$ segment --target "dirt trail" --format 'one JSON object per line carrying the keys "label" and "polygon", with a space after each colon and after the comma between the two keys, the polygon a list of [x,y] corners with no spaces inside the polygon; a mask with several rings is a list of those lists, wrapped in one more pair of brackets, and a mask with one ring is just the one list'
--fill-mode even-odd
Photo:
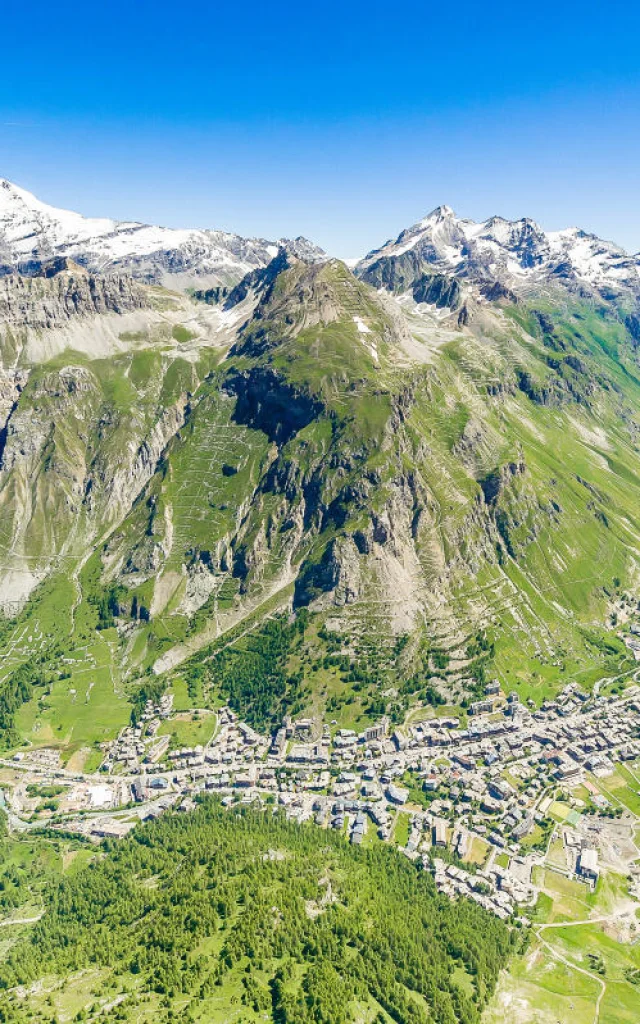
{"label": "dirt trail", "polygon": [[[596,1001],[595,1007],[594,1024],[599,1024],[600,1008],[601,1002],[606,990],[606,984],[599,976],[577,965],[557,951],[552,945],[544,940],[540,934],[540,929],[536,929],[538,938],[542,946],[546,949],[549,954],[569,969],[578,972],[595,981],[602,987]],[[551,925],[542,927],[553,927]],[[571,922],[576,924],[580,922]]]}
{"label": "dirt trail", "polygon": [[42,909],[37,915],[30,917],[8,919],[0,921],[0,927],[4,927],[35,923],[40,920],[44,913]]}

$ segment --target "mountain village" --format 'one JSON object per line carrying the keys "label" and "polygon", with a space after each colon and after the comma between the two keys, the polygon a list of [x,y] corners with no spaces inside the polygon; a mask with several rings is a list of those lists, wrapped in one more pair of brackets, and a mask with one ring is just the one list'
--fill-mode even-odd
{"label": "mountain village", "polygon": [[[196,828],[221,802],[235,838],[242,808],[281,814],[365,867],[395,851],[435,881],[424,888],[446,913],[488,912],[490,927],[534,936],[522,970],[537,969],[546,998],[547,968],[568,969],[568,946],[553,949],[550,929],[600,924],[619,952],[640,935],[640,609],[633,560],[639,470],[637,437],[640,258],[577,228],[548,233],[529,219],[471,221],[442,206],[349,268],[302,238],[269,242],[210,231],[182,231],[84,217],[51,207],[0,179],[0,321],[7,326],[0,380],[0,612],[23,618],[5,632],[0,658],[8,733],[0,763],[0,802],[13,840],[68,843],[95,862],[121,855],[120,840],[141,824],[165,816],[151,835],[178,821]],[[594,954],[591,933],[580,944],[575,983],[590,982],[597,1019],[609,949]],[[344,632],[394,651],[383,682],[363,677],[359,651],[328,635]],[[283,586],[293,588],[296,607],[331,611],[336,631],[276,620]],[[421,622],[427,644],[411,677],[402,677],[402,643]],[[494,1024],[507,1019],[503,998],[522,1006],[522,977],[500,989]],[[212,687],[173,671],[193,657]],[[640,985],[640,969],[630,955],[624,984]],[[282,688],[261,685],[282,661]],[[207,657],[213,631],[224,643]]]}
{"label": "mountain village", "polygon": [[[453,898],[463,893],[505,920],[534,906],[540,891],[535,879],[542,865],[593,890],[598,880],[601,858],[620,860],[628,831],[639,823],[633,811],[616,799],[611,777],[621,770],[635,793],[640,791],[640,688],[634,683],[620,694],[590,696],[572,684],[538,710],[490,682],[484,699],[472,705],[464,729],[457,716],[431,717],[392,730],[386,718],[361,732],[287,718],[272,737],[261,736],[226,707],[197,714],[215,716],[215,733],[206,745],[175,747],[169,735],[158,735],[161,724],[175,718],[172,695],[164,695],[156,705],[148,702],[137,725],[126,727],[106,749],[98,773],[75,773],[61,767],[58,753],[51,748],[22,752],[0,762],[6,805],[14,829],[43,827],[84,835],[94,842],[122,837],[140,821],[156,817],[169,809],[190,810],[201,793],[218,793],[226,807],[249,803],[280,806],[289,818],[342,832],[355,845],[381,841],[395,844],[406,856],[434,873],[438,888]],[[37,811],[37,793],[60,798]]]}

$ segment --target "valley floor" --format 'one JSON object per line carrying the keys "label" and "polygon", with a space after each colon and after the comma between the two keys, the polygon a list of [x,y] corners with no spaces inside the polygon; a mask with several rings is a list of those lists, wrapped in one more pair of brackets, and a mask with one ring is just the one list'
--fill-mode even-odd
{"label": "valley floor", "polygon": [[[63,765],[56,747],[28,748],[0,760],[0,782],[17,855],[28,864],[40,845],[43,826],[55,847],[72,844],[62,855],[61,869],[97,856],[102,839],[119,841],[143,821],[194,809],[196,799],[207,790],[218,794],[231,816],[251,805],[266,808],[279,804],[291,823],[342,835],[351,845],[374,851],[387,845],[435,876],[436,887],[456,900],[473,900],[529,940],[524,951],[502,973],[482,1024],[635,1024],[640,1008],[640,795],[639,687],[632,679],[622,692],[616,682],[591,698],[571,685],[543,710],[533,712],[499,694],[461,727],[451,708],[413,712],[405,726],[390,733],[385,720],[361,734],[327,724],[316,733],[313,721],[298,720],[266,740],[227,709],[184,709],[179,689],[147,704],[136,727],[124,727],[116,741],[104,746],[101,771],[76,759]],[[37,923],[42,913],[41,893],[33,878],[1,924],[0,953]],[[90,991],[100,990],[101,972],[83,972],[50,989],[60,1023],[70,1020]],[[254,1016],[214,1016],[201,1020],[253,1020]],[[365,1006],[357,1021],[374,1020]]]}

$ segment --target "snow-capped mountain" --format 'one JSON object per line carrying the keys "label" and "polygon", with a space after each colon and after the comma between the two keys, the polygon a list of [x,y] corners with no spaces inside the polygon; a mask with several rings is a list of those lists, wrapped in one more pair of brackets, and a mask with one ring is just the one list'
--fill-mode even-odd
{"label": "snow-capped mountain", "polygon": [[[575,227],[548,233],[529,218],[512,221],[496,216],[482,222],[459,218],[449,206],[441,206],[357,263],[353,271],[370,284],[402,294],[427,275],[442,275],[463,280],[492,298],[496,286],[518,294],[553,283],[598,290],[606,297],[629,292],[640,299],[640,254],[630,256],[621,248]],[[91,218],[46,204],[29,192],[0,177],[0,272],[15,269],[28,273],[33,265],[55,257],[68,257],[96,272],[122,270],[145,282],[179,288],[232,287],[252,271],[265,267],[283,246],[289,253],[309,262],[326,258],[322,250],[303,238],[268,241],[210,229],[177,229],[103,218]]]}
{"label": "snow-capped mountain", "polygon": [[249,271],[267,265],[282,245],[315,260],[322,257],[322,251],[304,239],[284,240],[274,243],[261,239],[250,239],[218,230],[164,228],[135,222],[125,222],[104,218],[90,218],[45,204],[29,192],[4,179],[0,179],[0,266],[26,268],[32,262],[59,256],[67,256],[95,271],[122,269],[147,282],[167,284],[172,287],[234,285]]}
{"label": "snow-capped mountain", "polygon": [[442,273],[462,278],[474,283],[487,285],[497,281],[516,292],[554,281],[580,284],[594,288],[640,292],[640,255],[630,256],[622,248],[577,228],[546,232],[530,218],[513,221],[496,216],[482,222],[459,218],[449,206],[440,206],[419,222],[365,257],[356,267],[356,274],[375,285],[402,291],[412,283],[413,273]]}

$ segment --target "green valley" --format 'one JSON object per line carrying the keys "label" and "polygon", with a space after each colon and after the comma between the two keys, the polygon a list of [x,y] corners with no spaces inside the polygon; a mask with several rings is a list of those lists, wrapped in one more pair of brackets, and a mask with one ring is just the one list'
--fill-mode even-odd
{"label": "green valley", "polygon": [[[110,262],[72,242],[48,243],[29,261],[12,257],[0,279],[0,795],[7,832],[0,839],[0,1021],[244,1024],[260,1020],[346,1024],[629,1024],[637,1018],[640,773],[640,286],[635,258],[584,232],[545,233],[530,221],[467,222],[442,206],[350,268],[301,239],[273,244],[219,233],[161,234],[169,248]],[[147,228],[114,224],[113,237],[96,236],[105,254]],[[7,183],[9,218],[29,200]]]}

